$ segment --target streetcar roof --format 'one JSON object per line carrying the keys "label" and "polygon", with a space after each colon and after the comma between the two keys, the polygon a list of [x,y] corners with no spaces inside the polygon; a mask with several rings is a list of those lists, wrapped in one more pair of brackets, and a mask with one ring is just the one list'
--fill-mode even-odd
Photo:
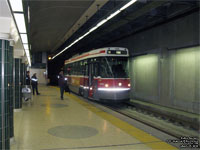
{"label": "streetcar roof", "polygon": [[[90,51],[77,56],[71,58],[67,60],[65,60],[65,64],[67,64],[78,61],[90,58],[98,57],[107,56],[124,57],[128,57],[129,55],[128,50],[127,48],[117,47],[104,47],[106,48],[101,48],[93,50]],[[111,54],[112,51],[120,52],[120,54],[118,53],[119,54],[114,53],[116,54]],[[127,52],[125,53],[123,55],[123,52]]]}

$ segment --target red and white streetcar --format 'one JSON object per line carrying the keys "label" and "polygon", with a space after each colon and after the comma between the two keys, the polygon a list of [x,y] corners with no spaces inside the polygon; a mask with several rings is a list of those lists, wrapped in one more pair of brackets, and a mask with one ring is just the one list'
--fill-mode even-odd
{"label": "red and white streetcar", "polygon": [[65,61],[64,73],[68,80],[68,83],[70,90],[87,98],[99,101],[113,102],[120,102],[129,100],[130,86],[130,80],[128,70],[129,70],[128,59],[129,56],[128,49],[119,47],[105,47],[107,48],[102,48],[90,51],[91,52],[84,53],[80,55]]}

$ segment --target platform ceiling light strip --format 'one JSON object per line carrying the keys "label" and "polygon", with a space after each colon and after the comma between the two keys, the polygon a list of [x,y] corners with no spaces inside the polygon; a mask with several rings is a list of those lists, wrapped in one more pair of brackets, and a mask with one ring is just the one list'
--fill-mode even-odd
{"label": "platform ceiling light strip", "polygon": [[10,4],[12,9],[12,11],[23,12],[22,0],[10,0]]}
{"label": "platform ceiling light strip", "polygon": [[22,41],[22,43],[28,43],[27,34],[20,34]]}
{"label": "platform ceiling light strip", "polygon": [[23,44],[25,50],[29,50],[28,45],[29,44]]}
{"label": "platform ceiling light strip", "polygon": [[[23,44],[24,48],[27,58],[29,65],[30,67],[31,65],[30,52],[29,50],[28,41],[26,28],[24,16],[23,7],[22,0],[9,0],[11,8],[13,12],[13,16],[14,16],[17,27]],[[28,9],[28,19],[30,23],[30,16],[29,7]]]}
{"label": "platform ceiling light strip", "polygon": [[26,30],[25,22],[24,18],[24,14],[20,13],[14,13],[14,15],[18,28],[19,32],[22,33],[27,33]]}
{"label": "platform ceiling light strip", "polygon": [[130,1],[126,4],[123,6],[118,10],[111,14],[105,19],[104,19],[97,24],[97,25],[92,28],[86,33],[82,36],[80,37],[69,45],[70,46],[65,47],[62,51],[58,53],[54,56],[51,58],[53,59],[68,49],[73,45],[78,42],[78,41],[82,39],[95,30],[101,26],[114,17],[119,14],[119,13],[127,8],[137,1],[138,0],[132,0]]}
{"label": "platform ceiling light strip", "polygon": [[27,57],[29,65],[30,66],[31,66],[31,62],[30,57]]}

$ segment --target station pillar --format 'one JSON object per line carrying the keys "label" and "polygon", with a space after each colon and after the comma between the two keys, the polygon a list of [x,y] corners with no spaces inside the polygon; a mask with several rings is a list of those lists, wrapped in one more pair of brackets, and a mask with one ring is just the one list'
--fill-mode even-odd
{"label": "station pillar", "polygon": [[14,61],[14,78],[13,76],[14,82],[14,86],[15,84],[14,91],[14,108],[15,112],[20,111],[21,111],[22,107],[22,101],[21,86],[21,65],[22,59],[20,58],[15,58]]}
{"label": "station pillar", "polygon": [[8,77],[9,73],[8,68],[9,67],[8,64],[10,44],[8,40],[0,39],[0,90],[1,88],[0,95],[0,149],[10,149],[10,116],[9,118],[10,112],[10,105],[8,92],[9,90],[9,81]]}
{"label": "station pillar", "polygon": [[10,109],[9,121],[10,123],[10,141],[12,142],[14,139],[14,114],[13,109],[14,111],[13,102],[14,104],[13,100],[14,102],[13,92],[14,88],[13,77],[13,62],[14,58],[13,51],[14,41],[10,41],[10,46],[8,56],[9,56],[8,61],[8,70],[9,76],[8,74],[9,82],[9,90],[8,94],[9,93]]}

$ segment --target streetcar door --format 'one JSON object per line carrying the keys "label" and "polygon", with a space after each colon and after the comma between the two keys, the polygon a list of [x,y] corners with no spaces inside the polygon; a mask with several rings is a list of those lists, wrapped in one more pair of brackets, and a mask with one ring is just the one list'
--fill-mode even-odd
{"label": "streetcar door", "polygon": [[97,89],[97,77],[99,74],[98,68],[99,70],[98,63],[96,62],[92,63],[90,63],[89,66],[89,81],[88,79],[89,90],[88,97],[94,99],[95,99],[94,95]]}
{"label": "streetcar door", "polygon": [[87,63],[84,68],[84,77],[83,81],[84,79],[83,84],[83,92],[81,93],[83,96],[87,98],[88,97],[89,89],[89,66]]}

